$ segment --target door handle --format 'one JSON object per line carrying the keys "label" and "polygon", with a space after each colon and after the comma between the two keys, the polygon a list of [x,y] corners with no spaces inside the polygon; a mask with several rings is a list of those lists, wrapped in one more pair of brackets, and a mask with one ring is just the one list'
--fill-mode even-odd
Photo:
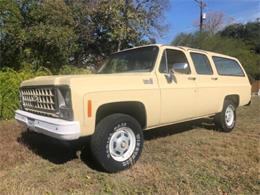
{"label": "door handle", "polygon": [[211,80],[218,80],[218,77],[212,77]]}
{"label": "door handle", "polygon": [[196,80],[196,77],[188,77],[188,80]]}

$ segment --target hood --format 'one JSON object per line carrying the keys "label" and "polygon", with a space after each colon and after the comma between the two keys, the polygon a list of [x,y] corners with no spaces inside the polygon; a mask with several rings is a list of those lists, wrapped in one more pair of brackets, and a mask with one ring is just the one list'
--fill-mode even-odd
{"label": "hood", "polygon": [[97,74],[75,75],[53,76],[43,76],[28,80],[22,82],[21,86],[33,86],[56,85],[68,85],[71,89],[76,88],[89,91],[112,90],[117,89],[115,90],[136,89],[142,89],[146,88],[155,87],[156,79],[153,79],[153,73],[149,72],[150,73],[128,73],[106,74]]}
{"label": "hood", "polygon": [[70,85],[70,81],[74,78],[84,78],[90,76],[88,75],[57,75],[53,76],[43,76],[35,77],[35,78],[24,81],[21,83],[21,87],[26,86],[31,86],[48,85]]}

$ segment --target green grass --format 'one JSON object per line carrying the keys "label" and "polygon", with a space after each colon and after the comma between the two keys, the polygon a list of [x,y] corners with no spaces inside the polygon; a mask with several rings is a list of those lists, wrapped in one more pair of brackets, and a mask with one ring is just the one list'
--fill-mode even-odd
{"label": "green grass", "polygon": [[82,144],[75,144],[71,147],[64,143],[60,143],[40,135],[25,132],[24,128],[13,120],[0,122],[0,194],[126,194],[231,194],[260,194],[260,172],[259,168],[260,146],[260,97],[254,97],[251,107],[242,107],[238,109],[237,126],[231,133],[224,133],[216,131],[210,120],[202,120],[150,130],[145,133],[145,141],[143,153],[136,165],[129,170],[115,174],[102,173],[98,170],[92,160],[88,149],[82,150],[87,152],[83,154],[78,150]]}

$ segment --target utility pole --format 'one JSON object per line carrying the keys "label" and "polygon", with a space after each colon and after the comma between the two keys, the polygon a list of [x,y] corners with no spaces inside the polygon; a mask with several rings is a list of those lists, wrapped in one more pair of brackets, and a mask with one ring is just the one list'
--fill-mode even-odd
{"label": "utility pole", "polygon": [[200,10],[200,32],[202,32],[203,28],[203,20],[205,19],[203,15],[203,10],[206,6],[206,3],[203,2],[203,0],[194,0],[195,2],[199,4]]}

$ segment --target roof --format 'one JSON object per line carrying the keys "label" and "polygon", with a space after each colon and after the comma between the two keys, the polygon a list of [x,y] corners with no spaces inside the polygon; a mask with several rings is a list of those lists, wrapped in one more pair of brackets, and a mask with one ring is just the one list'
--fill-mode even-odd
{"label": "roof", "polygon": [[201,52],[208,54],[215,55],[222,57],[231,58],[236,59],[236,58],[231,56],[219,53],[206,50],[205,50],[194,48],[189,47],[185,46],[173,46],[169,45],[169,47],[176,47],[182,49],[186,51],[191,51],[189,50]]}
{"label": "roof", "polygon": [[[170,47],[177,48],[187,51],[191,50],[205,53],[213,55],[216,55],[229,58],[232,58],[237,59],[235,58],[234,57],[223,54],[210,51],[194,48],[189,47],[185,46],[176,46],[172,45],[160,44],[147,44],[149,45],[144,45],[131,48],[129,48],[119,51],[120,52],[126,51],[139,48],[151,46],[166,47]],[[117,53],[119,52],[114,52]]]}

